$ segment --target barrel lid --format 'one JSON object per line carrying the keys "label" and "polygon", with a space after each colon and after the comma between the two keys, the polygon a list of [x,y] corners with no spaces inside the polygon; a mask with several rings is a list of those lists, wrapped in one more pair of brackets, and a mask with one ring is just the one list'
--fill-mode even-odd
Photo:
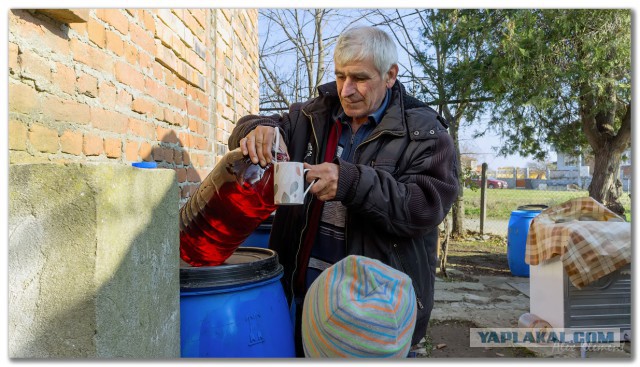
{"label": "barrel lid", "polygon": [[542,211],[548,208],[548,206],[543,204],[527,204],[529,205],[524,205],[517,207],[517,210],[524,211],[538,211],[536,212]]}
{"label": "barrel lid", "polygon": [[208,266],[194,267],[183,264],[180,268],[180,285],[181,289],[191,289],[212,288],[234,286],[257,282],[273,278],[278,275],[283,271],[283,267],[279,262],[277,253],[270,249],[251,247],[239,247],[223,264],[216,266]]}

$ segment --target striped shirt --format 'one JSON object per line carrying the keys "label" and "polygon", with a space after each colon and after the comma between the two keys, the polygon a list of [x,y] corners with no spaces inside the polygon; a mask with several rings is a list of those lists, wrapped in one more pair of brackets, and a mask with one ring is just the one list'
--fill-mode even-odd
{"label": "striped shirt", "polygon": [[[308,289],[321,272],[347,255],[345,234],[346,208],[340,201],[326,201],[324,205],[314,245],[311,252],[311,256],[306,274],[306,288]],[[373,131],[384,115],[389,103],[391,91],[389,88],[380,108],[370,115],[367,121],[353,134],[351,127],[351,118],[347,116],[341,108],[333,118],[343,125],[341,134],[336,151],[336,156],[348,162],[353,162],[355,150]]]}

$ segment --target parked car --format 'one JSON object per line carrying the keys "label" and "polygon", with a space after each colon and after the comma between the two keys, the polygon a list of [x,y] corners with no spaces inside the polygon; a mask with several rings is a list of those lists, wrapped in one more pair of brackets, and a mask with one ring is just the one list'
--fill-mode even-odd
{"label": "parked car", "polygon": [[[506,181],[497,179],[497,178],[488,177],[487,180],[487,188],[493,189],[496,188],[500,189],[504,189],[508,188],[508,184]],[[482,182],[480,177],[476,177],[469,180],[469,186],[478,188],[480,187]]]}

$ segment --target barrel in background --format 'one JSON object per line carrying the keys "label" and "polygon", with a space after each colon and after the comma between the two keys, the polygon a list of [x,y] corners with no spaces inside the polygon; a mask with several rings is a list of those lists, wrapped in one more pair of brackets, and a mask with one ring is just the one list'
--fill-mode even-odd
{"label": "barrel in background", "polygon": [[525,205],[519,207],[514,211],[511,214],[508,226],[507,249],[507,256],[509,268],[511,272],[514,276],[529,277],[530,273],[529,266],[525,261],[526,243],[528,233],[531,222],[533,218],[540,214],[542,210],[546,209],[547,205]]}

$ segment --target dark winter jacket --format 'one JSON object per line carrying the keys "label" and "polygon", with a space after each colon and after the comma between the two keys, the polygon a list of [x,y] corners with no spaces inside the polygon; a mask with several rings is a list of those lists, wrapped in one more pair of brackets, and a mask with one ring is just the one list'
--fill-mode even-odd
{"label": "dark winter jacket", "polygon": [[[432,109],[416,99],[405,94],[404,87],[397,81],[392,89],[391,100],[384,116],[370,136],[356,148],[354,164],[336,158],[333,162],[339,164],[338,190],[335,199],[342,202],[347,208],[345,233],[347,254],[355,254],[377,259],[409,275],[416,291],[418,314],[413,344],[417,343],[425,334],[433,304],[433,295],[437,254],[438,226],[450,209],[457,195],[458,182],[453,141],[448,133],[445,120]],[[293,104],[287,114],[270,116],[245,116],[239,121],[229,140],[229,149],[238,147],[239,141],[258,125],[277,126],[281,129],[291,160],[316,164],[322,163],[329,131],[334,125],[333,117],[341,106],[334,81],[318,87],[319,96],[304,103]],[[287,296],[291,298],[294,288],[298,296],[304,291],[293,286],[306,270],[311,249],[302,245],[313,200],[307,199],[304,205],[279,207],[273,222],[269,248],[276,250],[285,270],[284,283]]]}

